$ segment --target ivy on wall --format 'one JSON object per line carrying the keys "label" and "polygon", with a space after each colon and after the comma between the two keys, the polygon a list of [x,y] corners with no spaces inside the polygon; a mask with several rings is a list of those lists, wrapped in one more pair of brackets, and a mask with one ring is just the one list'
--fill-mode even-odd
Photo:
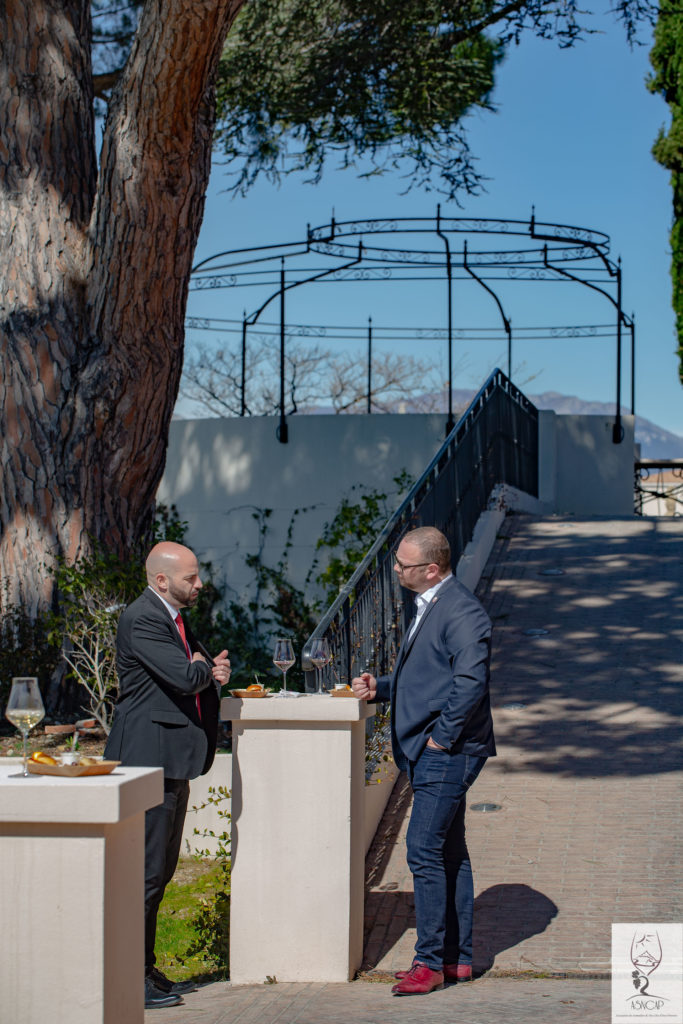
{"label": "ivy on wall", "polygon": [[[319,617],[355,569],[412,481],[404,470],[394,480],[396,490],[388,493],[357,488],[357,500],[345,497],[333,519],[323,527],[304,592],[290,583],[288,564],[295,528],[308,508],[295,509],[289,524],[282,553],[276,565],[266,565],[263,557],[272,514],[270,509],[253,509],[258,528],[257,550],[245,556],[256,586],[247,602],[226,601],[225,590],[211,562],[199,563],[203,584],[196,605],[187,612],[191,627],[209,651],[216,653],[227,647],[233,668],[230,685],[241,688],[255,679],[280,681],[271,659],[275,636],[292,637],[297,654],[314,628]],[[144,554],[124,563],[110,552],[97,549],[93,555],[70,564],[58,558],[53,569],[59,596],[59,610],[33,621],[22,608],[6,603],[0,617],[0,713],[4,707],[12,675],[38,674],[42,692],[48,696],[48,713],[63,718],[77,717],[84,711],[96,716],[106,730],[110,725],[118,684],[115,669],[115,637],[119,611],[139,595],[145,585]],[[175,507],[158,506],[153,541],[170,540],[183,544],[188,524],[181,520]],[[288,675],[288,687],[304,690],[303,672],[298,661]],[[56,686],[53,681],[61,660],[61,672]],[[324,591],[322,600],[310,595]]]}

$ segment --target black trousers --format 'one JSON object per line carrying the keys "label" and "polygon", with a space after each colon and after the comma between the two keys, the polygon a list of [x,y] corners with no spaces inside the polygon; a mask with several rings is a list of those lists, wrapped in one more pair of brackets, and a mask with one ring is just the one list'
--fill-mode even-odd
{"label": "black trousers", "polygon": [[145,971],[149,971],[156,962],[154,951],[158,911],[166,886],[174,874],[178,861],[189,794],[189,780],[164,779],[164,802],[146,811],[145,816],[145,874],[144,885],[145,907]]}

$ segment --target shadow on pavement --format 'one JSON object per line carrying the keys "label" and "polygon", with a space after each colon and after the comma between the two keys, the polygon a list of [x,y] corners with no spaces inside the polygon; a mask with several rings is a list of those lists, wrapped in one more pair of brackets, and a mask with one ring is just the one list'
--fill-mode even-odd
{"label": "shadow on pavement", "polygon": [[497,954],[514,947],[530,937],[543,932],[558,912],[556,904],[542,893],[524,884],[499,884],[490,887],[476,897],[474,905],[474,939],[473,962],[475,974],[480,974],[493,966]]}
{"label": "shadow on pavement", "polygon": [[[566,777],[644,776],[680,770],[679,738],[683,717],[683,688],[680,684],[683,631],[683,532],[674,524],[645,520],[625,521],[618,536],[614,522],[556,521],[508,515],[499,536],[498,547],[476,592],[494,620],[491,695],[498,738],[520,754],[515,767]],[[495,711],[516,702],[524,707],[506,736]]]}

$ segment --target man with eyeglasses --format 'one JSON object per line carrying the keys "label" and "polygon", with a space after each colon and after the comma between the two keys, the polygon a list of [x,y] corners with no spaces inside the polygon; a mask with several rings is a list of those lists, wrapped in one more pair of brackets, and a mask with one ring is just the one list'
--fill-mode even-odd
{"label": "man with eyeglasses", "polygon": [[376,678],[367,672],[352,680],[353,691],[362,700],[391,702],[392,747],[396,765],[407,772],[413,792],[413,806],[407,836],[407,860],[413,876],[417,933],[414,962],[408,970],[397,972],[398,984],[391,990],[397,995],[427,994],[448,982],[470,981],[472,976],[473,879],[465,838],[466,793],[495,749],[489,697],[490,621],[478,600],[452,575],[450,547],[447,538],[434,527],[420,527],[404,535],[393,561],[402,586],[417,594],[415,616],[400,647],[392,675]]}

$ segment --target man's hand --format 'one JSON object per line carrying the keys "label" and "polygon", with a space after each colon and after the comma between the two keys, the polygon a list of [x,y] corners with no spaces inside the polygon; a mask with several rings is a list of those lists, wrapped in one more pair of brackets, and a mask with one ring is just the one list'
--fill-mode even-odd
{"label": "man's hand", "polygon": [[356,677],[352,679],[351,684],[355,696],[364,700],[374,700],[377,689],[377,682],[374,676],[367,672],[363,672],[360,677]]}
{"label": "man's hand", "polygon": [[227,649],[221,652],[218,656],[214,658],[214,663],[212,667],[212,672],[214,677],[219,684],[224,685],[229,681],[231,670],[231,664],[229,658]]}
{"label": "man's hand", "polygon": [[427,742],[427,747],[435,750],[444,751],[446,748],[439,745],[434,741],[430,735]]}

